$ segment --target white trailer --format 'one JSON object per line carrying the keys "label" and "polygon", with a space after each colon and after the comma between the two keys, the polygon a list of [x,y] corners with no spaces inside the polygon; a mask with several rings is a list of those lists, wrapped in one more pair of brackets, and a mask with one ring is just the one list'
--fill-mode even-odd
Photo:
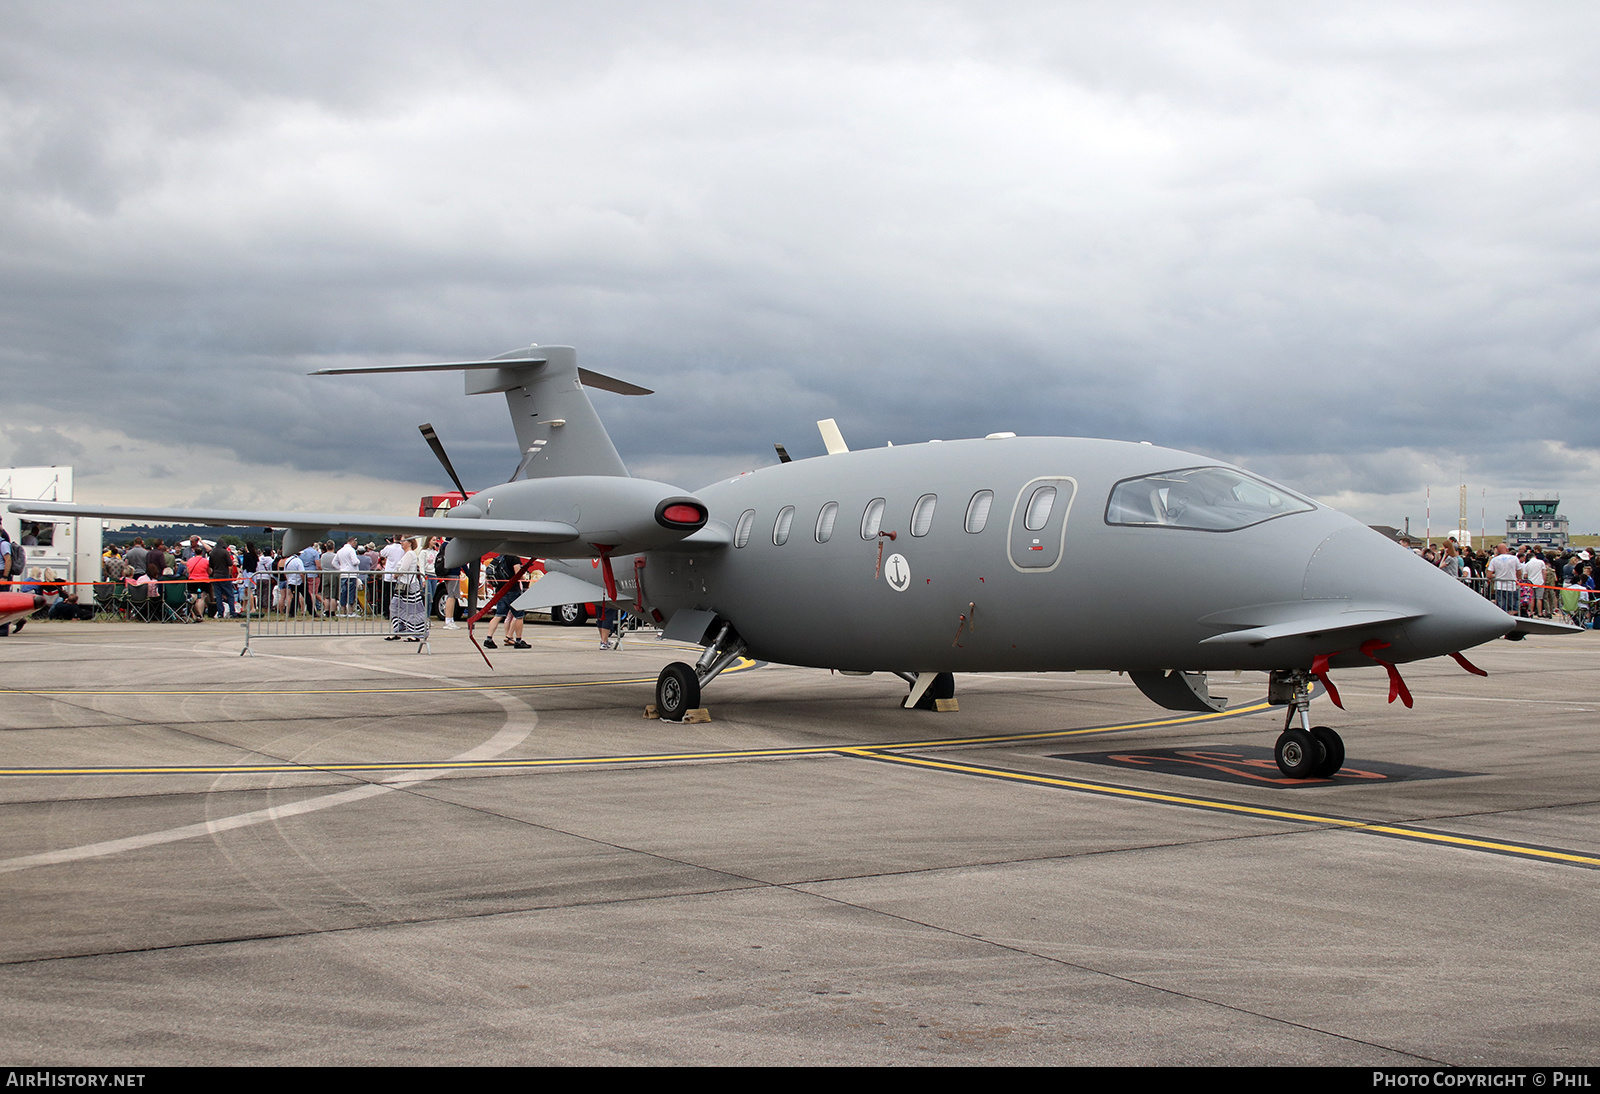
{"label": "white trailer", "polygon": [[[66,581],[92,583],[100,580],[103,521],[97,518],[52,519],[43,517],[22,517],[7,511],[11,500],[73,502],[73,469],[69,466],[0,468],[0,523],[14,542],[21,542],[25,534],[32,533],[39,543],[25,547],[29,576],[41,575],[47,567]],[[79,589],[86,605],[92,597],[92,588]]]}

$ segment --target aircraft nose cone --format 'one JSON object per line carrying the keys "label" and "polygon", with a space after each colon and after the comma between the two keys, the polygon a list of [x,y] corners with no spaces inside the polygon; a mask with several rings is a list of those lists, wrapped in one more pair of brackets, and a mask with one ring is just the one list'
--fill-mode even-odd
{"label": "aircraft nose cone", "polygon": [[1401,647],[1385,655],[1397,660],[1414,660],[1463,650],[1506,634],[1514,625],[1512,618],[1490,601],[1398,544],[1364,526],[1351,526],[1328,536],[1314,552],[1306,570],[1303,588],[1304,599],[1351,599],[1369,606],[1390,608],[1419,616],[1403,625]]}

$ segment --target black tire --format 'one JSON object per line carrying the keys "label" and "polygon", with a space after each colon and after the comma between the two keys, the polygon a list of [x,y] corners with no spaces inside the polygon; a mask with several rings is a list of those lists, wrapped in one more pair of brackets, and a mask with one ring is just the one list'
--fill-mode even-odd
{"label": "black tire", "polygon": [[572,626],[583,626],[588,620],[588,613],[585,604],[568,604],[556,607],[552,613],[553,620],[561,625]]}
{"label": "black tire", "polygon": [[1311,735],[1322,747],[1324,751],[1323,762],[1317,766],[1314,773],[1317,778],[1330,778],[1342,768],[1345,758],[1345,748],[1341,737],[1329,727],[1323,726],[1312,727]]}
{"label": "black tire", "polygon": [[656,707],[660,718],[680,722],[685,713],[698,707],[700,702],[700,685],[694,669],[681,661],[668,664],[661,672],[656,687]]}
{"label": "black tire", "polygon": [[1300,728],[1290,728],[1280,735],[1275,745],[1275,759],[1280,770],[1287,778],[1297,779],[1314,777],[1324,759],[1323,746],[1310,734]]}
{"label": "black tire", "polygon": [[936,701],[942,699],[950,699],[954,697],[954,679],[952,673],[938,673],[933,681],[916,705],[916,709],[927,710],[934,710]]}

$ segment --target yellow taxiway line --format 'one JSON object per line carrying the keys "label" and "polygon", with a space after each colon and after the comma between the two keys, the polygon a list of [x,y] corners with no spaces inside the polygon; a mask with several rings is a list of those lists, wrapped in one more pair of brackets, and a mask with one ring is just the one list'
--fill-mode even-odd
{"label": "yellow taxiway line", "polygon": [[880,751],[873,747],[839,749],[843,753],[892,764],[939,770],[994,779],[1092,793],[1100,795],[1328,827],[1548,861],[1600,868],[1600,857],[1563,849],[1508,843],[1428,830],[1401,824],[1386,824],[1328,814],[1280,809],[1217,798],[1205,798],[984,766],[951,762]]}
{"label": "yellow taxiway line", "polygon": [[[1234,710],[1137,721],[1106,726],[1012,734],[889,742],[869,746],[827,745],[582,757],[497,758],[488,760],[382,761],[336,763],[270,763],[223,765],[168,765],[38,768],[0,768],[0,776],[203,775],[422,771],[437,770],[499,770],[570,767],[597,767],[634,764],[797,757],[811,755],[854,754],[862,750],[923,749],[1052,740],[1088,735],[1099,735],[1225,719],[1266,710],[1269,705],[1264,701]],[[628,680],[590,681],[594,684],[616,684],[637,682]],[[587,686],[582,684],[529,686]]]}

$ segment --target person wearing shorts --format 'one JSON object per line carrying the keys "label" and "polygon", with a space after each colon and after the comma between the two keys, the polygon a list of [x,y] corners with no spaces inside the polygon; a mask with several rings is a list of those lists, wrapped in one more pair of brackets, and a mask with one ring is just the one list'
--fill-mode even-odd
{"label": "person wearing shorts", "polygon": [[[528,649],[532,646],[523,640],[524,612],[511,606],[521,592],[521,588],[512,588],[505,593],[493,607],[494,617],[483,645],[488,648],[498,648],[492,637],[501,622],[505,621],[505,637],[508,648]],[[500,582],[509,581],[521,564],[521,560],[503,555],[496,558],[491,565],[493,576]]]}
{"label": "person wearing shorts", "polygon": [[619,615],[618,609],[615,603],[603,603],[598,605],[597,622],[600,638],[600,650],[610,650],[616,648],[621,643],[612,644],[611,635],[617,630]]}

